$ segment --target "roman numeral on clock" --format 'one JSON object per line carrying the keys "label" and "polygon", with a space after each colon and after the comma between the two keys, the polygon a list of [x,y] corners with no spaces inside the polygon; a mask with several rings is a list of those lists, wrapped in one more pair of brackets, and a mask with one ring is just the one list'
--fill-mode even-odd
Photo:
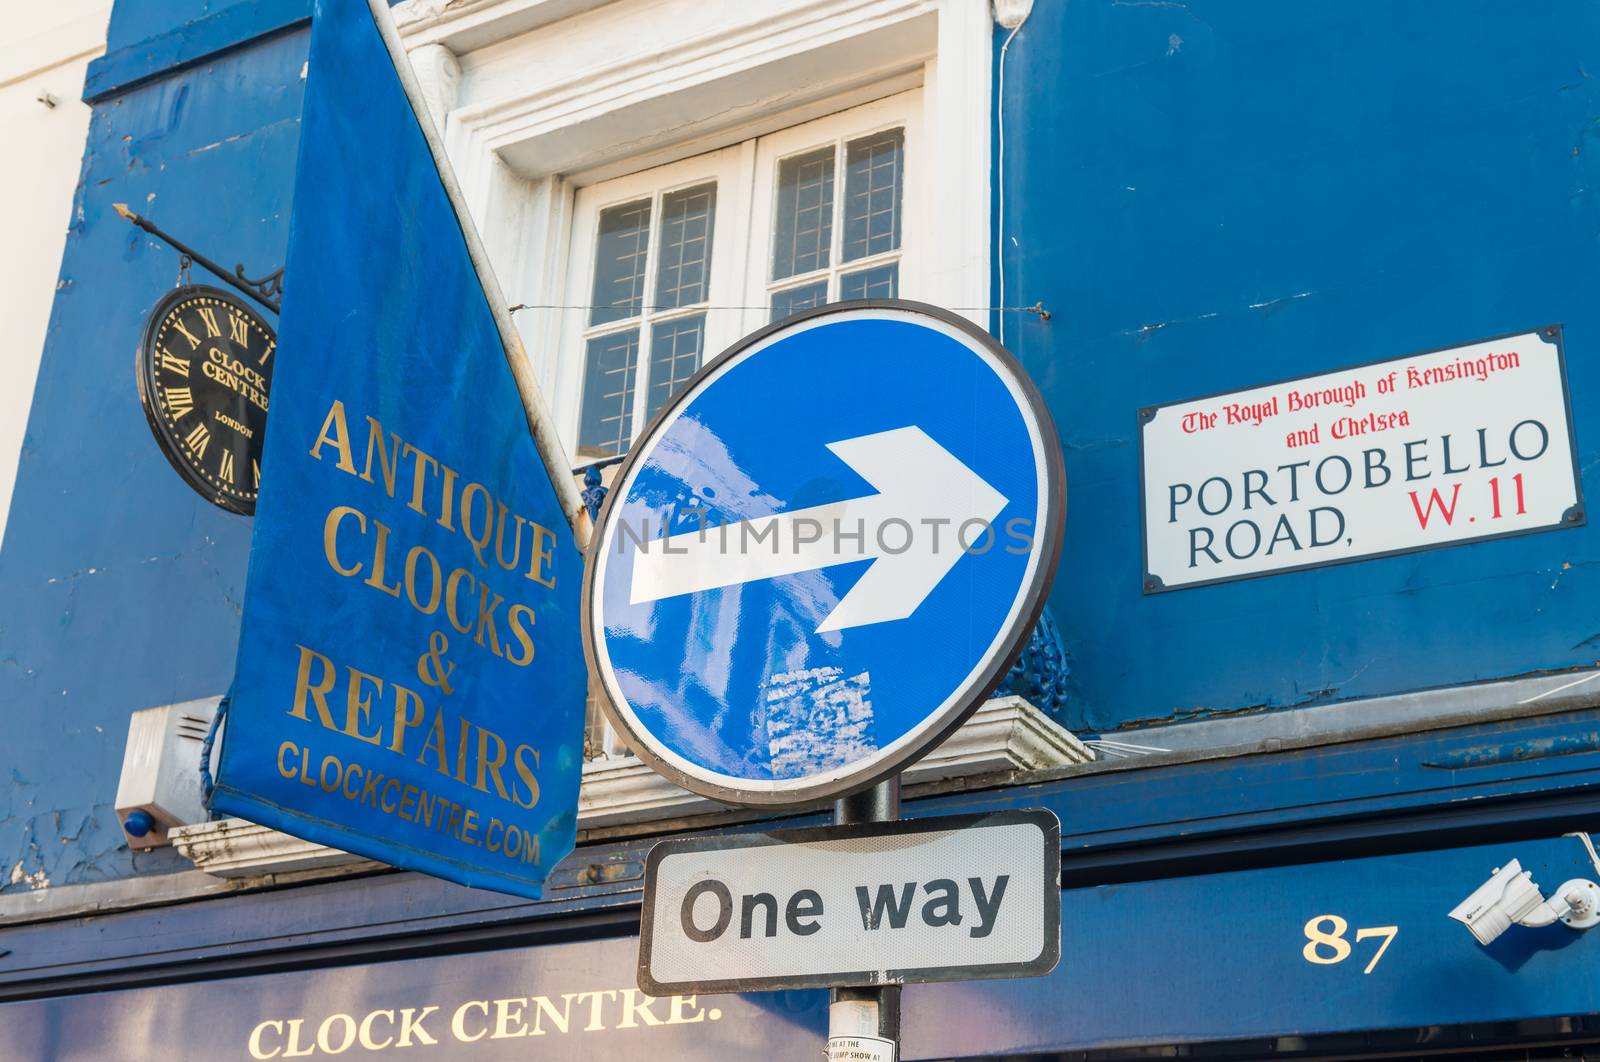
{"label": "roman numeral on clock", "polygon": [[180,318],[174,315],[171,319],[172,326],[187,339],[191,345],[191,349],[197,349],[200,343],[200,339],[186,328]]}
{"label": "roman numeral on clock", "polygon": [[223,449],[220,454],[219,478],[230,485],[234,484],[234,456],[231,450]]}
{"label": "roman numeral on clock", "polygon": [[197,311],[205,327],[208,338],[221,336],[221,329],[214,309],[207,307],[198,307]]}
{"label": "roman numeral on clock", "polygon": [[209,431],[206,424],[200,423],[185,437],[185,442],[197,459],[202,458],[209,441]]}
{"label": "roman numeral on clock", "polygon": [[230,330],[230,337],[233,342],[248,349],[249,335],[249,324],[247,319],[236,314],[230,314],[229,322]]}
{"label": "roman numeral on clock", "polygon": [[163,348],[161,352],[160,362],[162,369],[187,378],[189,375],[190,363],[189,359],[178,358],[170,353],[167,349]]}
{"label": "roman numeral on clock", "polygon": [[186,387],[174,387],[165,390],[165,398],[168,411],[174,421],[193,411],[192,389]]}

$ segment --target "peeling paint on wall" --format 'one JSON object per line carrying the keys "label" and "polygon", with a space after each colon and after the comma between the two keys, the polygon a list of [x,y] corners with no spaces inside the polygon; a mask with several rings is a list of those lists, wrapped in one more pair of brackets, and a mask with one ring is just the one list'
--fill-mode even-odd
{"label": "peeling paint on wall", "polygon": [[[170,848],[131,854],[113,808],[131,711],[221,693],[231,678],[251,522],[208,505],[176,476],[149,436],[133,379],[134,353],[147,311],[178,279],[178,255],[113,215],[112,201],[144,202],[148,214],[225,263],[241,262],[258,274],[283,264],[307,48],[303,31],[268,37],[95,104],[25,445],[0,570],[0,701],[6,708],[4,768],[12,773],[0,801],[0,892],[18,892],[176,869],[186,865]],[[117,4],[109,52],[154,35],[185,15],[176,2]]]}

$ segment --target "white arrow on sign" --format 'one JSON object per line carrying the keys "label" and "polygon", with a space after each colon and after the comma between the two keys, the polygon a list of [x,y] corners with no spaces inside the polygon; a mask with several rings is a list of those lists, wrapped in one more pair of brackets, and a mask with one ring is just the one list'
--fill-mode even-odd
{"label": "white arrow on sign", "polygon": [[[637,604],[875,558],[873,563],[816,630],[820,633],[910,617],[964,554],[957,531],[970,521],[991,522],[1008,500],[915,425],[827,444],[830,450],[877,490],[876,494],[647,541],[634,559],[630,597]],[[891,531],[891,547],[909,538],[909,549],[885,550],[879,531],[889,522],[903,522],[909,529]],[[860,539],[854,537],[858,524],[866,530]]]}

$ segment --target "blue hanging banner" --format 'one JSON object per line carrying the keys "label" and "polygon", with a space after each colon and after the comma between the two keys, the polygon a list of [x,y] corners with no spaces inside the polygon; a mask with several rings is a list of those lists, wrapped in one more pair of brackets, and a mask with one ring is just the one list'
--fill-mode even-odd
{"label": "blue hanging banner", "polygon": [[578,632],[582,558],[573,531],[582,506],[532,384],[527,364],[382,3],[318,0],[314,20],[278,354],[238,661],[212,806],[297,836],[462,883],[538,898],[546,873],[573,845],[587,679]]}

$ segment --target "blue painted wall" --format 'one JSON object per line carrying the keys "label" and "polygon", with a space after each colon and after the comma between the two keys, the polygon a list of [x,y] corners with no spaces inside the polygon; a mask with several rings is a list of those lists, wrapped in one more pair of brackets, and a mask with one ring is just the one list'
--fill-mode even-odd
{"label": "blue painted wall", "polygon": [[[1051,400],[1066,449],[1070,499],[1066,554],[1052,607],[1072,657],[1070,727],[1094,730],[1261,706],[1280,707],[1593,664],[1599,658],[1595,526],[1148,597],[1140,593],[1137,407],[1563,320],[1584,487],[1596,497],[1600,321],[1594,152],[1600,149],[1600,8],[1542,0],[1514,6],[1480,3],[1040,0],[1006,60],[1005,268],[1008,304],[1045,303],[1053,320],[1011,315],[1005,335]],[[105,57],[89,73],[95,112],[0,568],[0,690],[7,784],[0,798],[0,891],[184,866],[172,852],[130,857],[111,809],[130,709],[221,692],[231,678],[250,522],[207,506],[176,478],[151,441],[133,386],[134,349],[145,312],[176,279],[177,255],[115,218],[110,203],[122,201],[220,258],[263,272],[283,262],[300,107],[308,0],[119,0]]]}
{"label": "blue painted wall", "polygon": [[[150,42],[175,37],[190,37],[203,32],[208,18],[233,8],[257,5],[261,0],[116,0],[108,28],[107,52],[114,55],[119,49],[140,45],[147,56],[152,50]],[[308,9],[310,5],[301,0],[301,7]]]}
{"label": "blue painted wall", "polygon": [[1600,491],[1600,197],[1600,7],[1547,0],[1523,3],[1249,0],[1131,3],[1121,0],[1041,0],[1008,51],[1005,90],[1006,303],[1044,303],[1054,318],[1010,317],[1006,337],[1051,401],[1066,451],[1069,500],[1066,552],[1052,601],[1072,663],[1070,726],[1095,730],[1262,706],[1281,707],[1594,664],[1600,657],[1600,525],[1143,597],[1136,409],[1562,321],[1584,491]]}
{"label": "blue painted wall", "polygon": [[234,5],[259,17],[222,23],[200,18],[228,5],[127,0],[116,7],[106,56],[91,69],[90,88],[142,76],[136,87],[97,99],[21,462],[0,572],[0,704],[3,708],[5,785],[0,788],[0,890],[68,884],[186,865],[169,849],[131,857],[112,809],[131,709],[221,693],[231,678],[251,522],[208,505],[181,482],[153,443],[134,383],[135,350],[147,310],[178,278],[178,255],[117,218],[110,204],[121,201],[229,265],[241,260],[255,276],[283,264],[307,44],[302,30],[257,37],[263,18],[281,28],[284,4]]}

